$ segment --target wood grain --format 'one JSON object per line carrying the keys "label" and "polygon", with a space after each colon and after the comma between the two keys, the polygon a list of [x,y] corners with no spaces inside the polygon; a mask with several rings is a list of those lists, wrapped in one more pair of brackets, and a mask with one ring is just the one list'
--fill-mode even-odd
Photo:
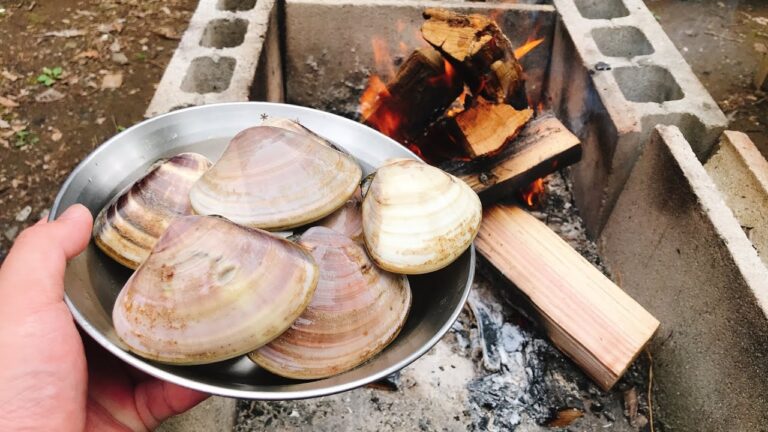
{"label": "wood grain", "polygon": [[554,344],[573,360],[606,391],[612,387],[653,336],[660,324],[657,320],[544,224],[519,207],[511,205],[493,205],[485,210],[482,224],[475,243],[478,252],[521,292],[538,314],[542,325]]}

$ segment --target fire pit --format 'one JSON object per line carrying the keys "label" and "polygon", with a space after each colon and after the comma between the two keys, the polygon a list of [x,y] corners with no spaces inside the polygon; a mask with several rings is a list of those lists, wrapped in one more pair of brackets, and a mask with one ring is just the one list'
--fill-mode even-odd
{"label": "fire pit", "polygon": [[[486,276],[478,279],[468,307],[444,342],[399,377],[381,385],[399,389],[394,394],[367,388],[317,401],[242,404],[239,423],[242,430],[275,423],[294,430],[310,424],[320,428],[401,429],[499,429],[571,424],[586,429],[636,430],[654,419],[682,430],[758,430],[767,411],[756,405],[768,389],[760,369],[768,344],[768,325],[764,299],[768,297],[768,273],[704,167],[727,121],[641,0],[554,0],[553,5],[459,2],[407,1],[301,0],[242,2],[202,0],[146,114],[150,116],[182,106],[234,100],[270,100],[314,107],[360,120],[360,100],[373,75],[387,83],[414,50],[428,47],[419,33],[425,8],[438,7],[457,12],[482,14],[494,19],[515,48],[539,42],[519,60],[525,73],[526,102],[539,114],[526,128],[534,127],[547,111],[580,141],[581,161],[544,179],[540,206],[534,214],[597,266],[658,319],[662,324],[649,349],[611,392],[603,392],[545,340],[544,333],[531,323],[548,324],[536,313],[530,321],[509,307],[521,305],[520,293],[486,264]],[[567,144],[536,160],[540,168],[526,171],[531,177],[508,174],[507,183],[494,180],[492,167],[474,173],[477,184],[487,186],[486,204],[513,196],[518,187],[552,170],[551,161],[573,162],[575,144]],[[507,147],[517,148],[526,136],[542,136],[541,130],[523,131]],[[653,383],[647,373],[653,365]],[[531,205],[537,195],[527,194]]]}

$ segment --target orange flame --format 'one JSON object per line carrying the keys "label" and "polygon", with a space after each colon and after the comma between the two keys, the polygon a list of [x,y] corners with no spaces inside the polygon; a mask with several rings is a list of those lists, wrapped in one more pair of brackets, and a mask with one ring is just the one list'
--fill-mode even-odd
{"label": "orange flame", "polygon": [[542,38],[533,40],[529,39],[526,43],[519,47],[514,50],[514,54],[515,58],[520,59],[540,44],[545,40]]}
{"label": "orange flame", "polygon": [[526,188],[522,192],[522,198],[523,200],[529,208],[533,208],[539,204],[541,196],[544,191],[544,183],[542,178],[539,178],[532,183]]}
{"label": "orange flame", "polygon": [[374,36],[371,41],[373,50],[375,64],[377,72],[385,75],[387,79],[394,77],[395,73],[391,55],[386,41],[380,37]]}

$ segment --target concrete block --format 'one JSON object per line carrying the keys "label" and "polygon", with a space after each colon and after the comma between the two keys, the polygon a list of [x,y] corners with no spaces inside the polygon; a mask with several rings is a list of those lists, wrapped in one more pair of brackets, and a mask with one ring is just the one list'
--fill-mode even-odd
{"label": "concrete block", "polygon": [[746,134],[734,131],[726,131],[722,136],[717,149],[705,164],[705,168],[735,215],[739,223],[758,252],[763,262],[768,266],[768,163]]}
{"label": "concrete block", "polygon": [[149,117],[182,107],[220,102],[246,101],[252,99],[275,101],[283,101],[283,90],[278,21],[278,11],[274,0],[201,0],[161,80],[145,115]]}
{"label": "concrete block", "polygon": [[654,381],[662,418],[676,431],[763,431],[768,418],[768,376],[764,373],[768,354],[768,272],[679,128],[672,126],[658,126],[637,161],[600,237],[601,255],[622,288],[660,320],[661,327],[650,348],[653,355]]}
{"label": "concrete block", "polygon": [[659,124],[677,125],[699,157],[706,157],[728,121],[653,16],[641,0],[553,0],[560,17],[555,37],[547,91],[549,102],[566,125],[583,141],[583,161],[573,168],[575,198],[591,236],[599,235],[627,179],[642,146],[648,139],[654,127]]}
{"label": "concrete block", "polygon": [[185,413],[172,417],[161,424],[156,430],[158,432],[231,432],[235,426],[236,416],[236,399],[232,399],[214,396],[208,399],[191,410]]}
{"label": "concrete block", "polygon": [[[547,5],[455,2],[451,1],[365,0],[286,0],[285,12],[287,101],[294,104],[312,107],[353,118],[357,116],[359,100],[371,74],[379,75],[384,81],[394,76],[398,66],[414,49],[427,45],[420,33],[423,10],[428,7],[440,7],[464,13],[477,13],[494,17],[514,46],[521,46],[530,38],[545,38],[542,43],[522,58],[521,62],[526,72],[526,88],[531,101],[535,106],[540,100],[549,62],[556,14],[554,7]],[[376,54],[374,44],[380,47]]]}

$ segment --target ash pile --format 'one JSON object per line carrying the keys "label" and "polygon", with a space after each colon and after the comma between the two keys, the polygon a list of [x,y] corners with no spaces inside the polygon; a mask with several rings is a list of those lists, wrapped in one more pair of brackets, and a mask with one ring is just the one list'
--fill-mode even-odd
{"label": "ash pile", "polygon": [[[520,310],[513,289],[495,276],[492,267],[481,265],[466,307],[448,334],[426,355],[399,373],[373,385],[337,395],[308,400],[279,402],[239,401],[236,432],[271,430],[287,431],[463,431],[467,430],[488,431],[665,431],[654,400],[650,408],[648,395],[651,362],[647,353],[642,353],[611,391],[603,391],[549,341],[541,329]],[[545,177],[537,208],[531,213],[545,223],[606,275],[594,242],[587,239],[583,224],[573,203],[567,172],[561,171]]]}

